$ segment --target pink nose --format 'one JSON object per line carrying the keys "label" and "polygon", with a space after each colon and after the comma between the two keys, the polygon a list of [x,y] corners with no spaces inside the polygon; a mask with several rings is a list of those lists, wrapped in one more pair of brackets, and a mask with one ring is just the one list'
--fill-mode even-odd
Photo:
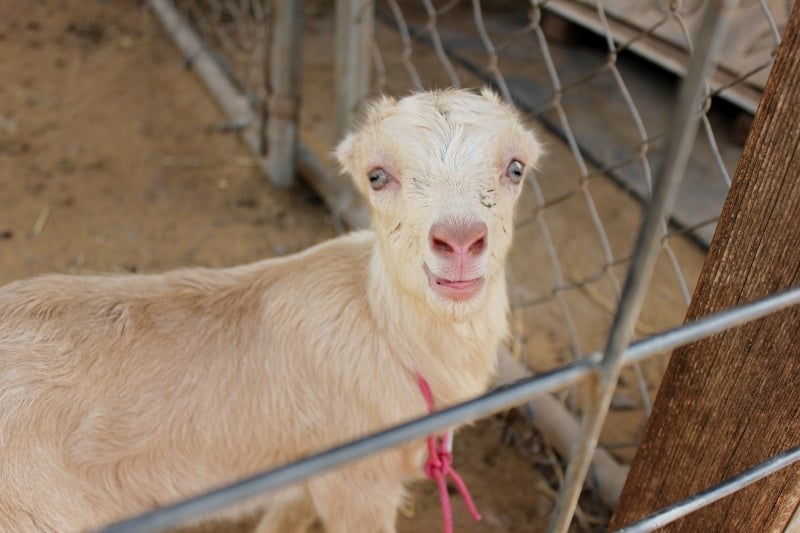
{"label": "pink nose", "polygon": [[437,223],[432,226],[429,233],[430,245],[432,249],[437,255],[446,256],[453,254],[460,256],[470,255],[476,256],[482,253],[487,245],[487,225],[482,222],[473,222],[460,224],[446,223]]}

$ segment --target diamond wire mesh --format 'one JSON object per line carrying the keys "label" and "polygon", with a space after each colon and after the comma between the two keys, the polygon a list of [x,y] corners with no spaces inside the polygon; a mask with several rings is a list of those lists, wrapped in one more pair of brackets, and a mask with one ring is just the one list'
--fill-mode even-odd
{"label": "diamond wire mesh", "polygon": [[[574,166],[571,187],[555,188],[547,182],[546,168],[530,183],[532,194],[521,202],[518,229],[533,225],[551,274],[549,281],[525,287],[530,281],[514,275],[512,308],[529,316],[524,320],[515,320],[518,344],[527,344],[527,350],[516,349],[535,370],[552,368],[538,359],[541,353],[523,340],[554,306],[560,319],[558,337],[566,340],[569,356],[577,359],[601,347],[602,335],[584,335],[593,320],[603,323],[607,332],[608,319],[620,292],[620,280],[631,255],[630,240],[620,247],[619,227],[608,228],[609,205],[599,207],[593,184],[601,175],[624,181],[616,172],[623,168],[643,185],[637,193],[646,201],[652,189],[653,165],[659,164],[658,151],[666,133],[664,124],[647,124],[647,110],[635,101],[642,94],[642,81],[636,80],[636,93],[629,88],[625,72],[630,70],[630,48],[671,24],[681,36],[684,47],[691,56],[692,46],[689,16],[697,6],[665,2],[659,19],[626,39],[615,38],[604,3],[593,1],[601,38],[592,45],[604,53],[585,68],[562,68],[569,51],[547,35],[548,7],[562,2],[483,2],[479,0],[453,0],[436,4],[428,0],[420,2],[376,1],[377,15],[386,28],[394,28],[401,39],[399,47],[380,31],[376,32],[375,63],[376,91],[400,94],[409,89],[490,84],[509,101],[515,101],[557,134],[566,145]],[[681,304],[671,303],[670,318],[656,317],[656,325],[648,325],[646,316],[638,323],[638,334],[651,333],[679,323],[689,301],[698,269],[697,262],[682,268],[687,238],[701,228],[713,226],[716,216],[701,220],[662,222],[661,267],[647,297],[658,306],[657,291],[669,291]],[[598,157],[594,139],[580,138],[581,116],[569,96],[593,84],[609,100],[620,101],[615,119],[625,122],[624,148],[608,157]],[[713,98],[770,66],[771,54],[762,64],[712,89],[706,81],[706,99],[700,115],[707,150],[694,163],[707,165],[724,190],[730,185],[731,160],[723,160],[711,116]],[[580,201],[587,223],[579,225],[597,241],[593,248],[581,254],[596,267],[573,276],[575,258],[565,258],[566,241],[548,227],[563,223],[564,205]],[[636,364],[629,370],[638,398],[637,407],[645,418],[650,412],[651,393],[657,387],[658,371],[646,373]],[[773,49],[779,44],[780,34],[765,0],[759,3],[760,11],[770,27]],[[545,66],[534,72],[518,57],[521,47],[539,52],[522,57]],[[530,75],[537,98],[530,101],[518,79]],[[597,303],[602,307],[589,317],[575,309]],[[526,235],[518,236],[516,247],[527,248]],[[400,72],[391,72],[395,66],[407,74],[404,84]],[[607,441],[606,446],[619,447],[627,443]],[[631,403],[621,395],[619,404]],[[512,260],[515,272],[520,262]]]}
{"label": "diamond wire mesh", "polygon": [[[373,53],[373,91],[402,95],[412,89],[491,85],[508,101],[514,101],[538,122],[551,154],[546,162],[520,201],[517,241],[510,272],[515,337],[510,350],[536,371],[548,370],[603,348],[632,250],[632,237],[652,185],[653,166],[660,164],[660,147],[667,133],[663,98],[672,98],[676,82],[660,72],[649,86],[646,77],[658,69],[635,58],[631,50],[670,26],[680,36],[682,48],[692,55],[691,17],[697,5],[686,2],[660,2],[659,18],[622,36],[614,30],[615,17],[601,0],[592,2],[598,38],[582,35],[577,44],[560,42],[552,27],[554,8],[579,2],[548,0],[482,2],[478,0],[375,0],[376,24]],[[269,93],[268,65],[271,0],[180,0],[176,3],[219,57],[231,78],[243,89],[262,118]],[[644,311],[635,328],[639,337],[680,324],[704,256],[696,241],[707,240],[716,220],[719,204],[708,215],[662,221],[660,258]],[[713,186],[725,191],[739,152],[731,145],[724,118],[717,109],[719,97],[769,68],[773,53],[769,53],[761,63],[716,83],[706,82],[706,100],[699,111],[703,146],[690,162],[717,182]],[[623,375],[602,444],[631,458],[665,364],[664,359],[632,365]],[[765,22],[772,51],[780,41],[780,29],[766,0],[751,3]],[[584,398],[574,389],[565,400],[576,413]],[[308,2],[306,11],[325,10],[325,2]],[[614,427],[620,420],[636,430],[620,431]],[[595,132],[582,131],[588,120]]]}

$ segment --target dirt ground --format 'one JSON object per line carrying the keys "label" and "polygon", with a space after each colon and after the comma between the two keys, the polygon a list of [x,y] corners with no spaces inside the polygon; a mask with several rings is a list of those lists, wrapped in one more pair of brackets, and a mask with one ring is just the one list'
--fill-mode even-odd
{"label": "dirt ground", "polygon": [[[242,143],[219,127],[224,118],[193,74],[181,67],[181,57],[141,3],[130,0],[91,2],[75,0],[30,1],[15,5],[0,3],[0,284],[46,272],[155,272],[181,266],[224,266],[295,252],[336,234],[331,217],[313,193],[301,184],[288,191],[274,189],[263,179]],[[462,432],[456,440],[456,463],[485,518],[479,525],[471,522],[460,500],[454,497],[455,525],[459,532],[538,531],[545,527],[553,506],[554,489],[562,472],[558,457],[515,413],[490,418]],[[547,214],[547,225],[554,241],[564,243],[559,253],[568,279],[581,279],[603,267],[583,197],[578,194]],[[568,361],[570,340],[564,329],[562,301],[554,297],[548,303],[515,311],[521,350],[537,371]],[[526,223],[524,211],[512,264],[520,299],[536,299],[552,287],[554,277],[538,223]],[[607,277],[563,296],[580,330],[583,350],[598,349],[609,323],[614,295]],[[609,230],[616,255],[625,257],[642,207],[610,182],[595,179],[588,185]],[[681,321],[683,305],[665,258],[660,264],[639,331],[641,335]],[[402,532],[440,530],[439,500],[431,483],[419,483],[414,490],[414,503],[397,521]],[[568,153],[561,142],[544,134],[550,155],[540,174],[545,197],[555,197],[574,186]],[[623,401],[611,415],[604,441],[631,442],[640,433],[643,420],[641,405]],[[608,514],[587,492],[573,530],[600,530]],[[689,242],[672,241],[688,280],[693,284],[704,255]],[[327,80],[312,74],[321,68],[311,62],[308,87],[317,92],[307,105],[327,99]],[[654,395],[666,360],[662,359],[645,367],[649,395]],[[200,527],[204,531],[245,531],[253,521]],[[309,36],[324,35],[330,22],[321,15],[309,22]],[[633,396],[634,382],[626,373],[622,379],[621,397]],[[630,460],[631,446],[615,449],[621,459]],[[533,206],[532,192],[527,192],[522,205]],[[308,46],[308,57],[324,41]]]}

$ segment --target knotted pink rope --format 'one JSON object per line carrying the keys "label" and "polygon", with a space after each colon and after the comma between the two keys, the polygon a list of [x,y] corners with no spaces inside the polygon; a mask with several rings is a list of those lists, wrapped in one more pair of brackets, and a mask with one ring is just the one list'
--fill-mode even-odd
{"label": "knotted pink rope", "polygon": [[[451,467],[453,459],[452,450],[452,432],[447,432],[446,436],[431,435],[427,436],[428,456],[425,466],[425,472],[427,477],[436,482],[438,488],[442,509],[445,533],[452,533],[453,529],[452,513],[449,495],[447,489],[446,477],[449,475],[463,499],[472,518],[477,521],[482,520],[465,483],[455,470]],[[417,373],[418,384],[430,413],[435,412],[433,397],[429,384],[421,374]]]}

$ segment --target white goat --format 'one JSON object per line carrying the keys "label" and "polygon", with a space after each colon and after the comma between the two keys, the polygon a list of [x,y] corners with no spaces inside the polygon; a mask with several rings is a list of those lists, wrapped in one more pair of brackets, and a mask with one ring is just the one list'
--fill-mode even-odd
{"label": "white goat", "polygon": [[[329,240],[299,254],[226,269],[186,269],[156,275],[84,276],[49,275],[0,287],[0,532],[85,530],[166,504],[427,412],[415,375],[417,371],[429,381],[438,409],[481,394],[491,382],[499,342],[507,333],[507,299],[503,265],[512,240],[513,214],[524,174],[536,165],[541,146],[513,109],[490,92],[447,91],[415,94],[397,101],[386,97],[370,105],[363,125],[340,144],[336,155],[370,205],[374,229]],[[303,531],[318,516],[328,532],[392,532],[406,482],[419,478],[426,455],[425,442],[416,441],[275,493],[255,504],[267,508],[258,531]]]}

